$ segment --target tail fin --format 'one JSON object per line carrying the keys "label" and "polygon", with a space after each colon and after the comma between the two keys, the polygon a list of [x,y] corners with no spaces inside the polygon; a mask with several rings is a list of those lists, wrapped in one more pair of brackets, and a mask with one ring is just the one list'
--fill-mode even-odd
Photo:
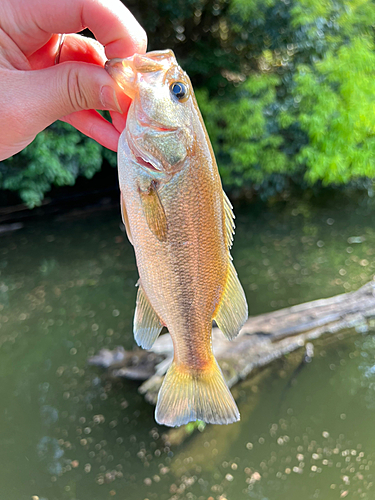
{"label": "tail fin", "polygon": [[158,396],[155,419],[158,423],[173,427],[184,425],[191,421],[201,420],[208,423],[219,424],[227,424],[239,421],[240,415],[237,406],[225,382],[221,370],[214,358],[212,368],[199,373],[182,370],[173,362],[166,375]]}

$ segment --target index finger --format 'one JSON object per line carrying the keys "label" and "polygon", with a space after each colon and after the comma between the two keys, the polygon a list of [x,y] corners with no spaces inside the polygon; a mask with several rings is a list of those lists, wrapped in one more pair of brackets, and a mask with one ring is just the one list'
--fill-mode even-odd
{"label": "index finger", "polygon": [[91,30],[99,42],[105,46],[106,55],[109,59],[115,57],[127,57],[135,53],[145,53],[147,45],[147,37],[145,32],[127,8],[118,0],[66,0],[62,2],[58,0],[14,0],[4,7],[0,11],[11,9],[11,15],[2,16],[2,27],[12,38],[23,52],[28,56],[47,42],[51,33],[75,33],[87,28]]}

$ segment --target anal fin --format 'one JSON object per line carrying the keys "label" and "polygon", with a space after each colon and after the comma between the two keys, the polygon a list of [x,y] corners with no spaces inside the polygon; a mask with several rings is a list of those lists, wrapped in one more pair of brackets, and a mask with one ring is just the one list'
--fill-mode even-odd
{"label": "anal fin", "polygon": [[133,324],[134,338],[138,345],[145,349],[150,349],[160,333],[163,327],[158,316],[146,296],[141,285],[139,286],[137,297],[136,308],[134,318],[134,326]]}
{"label": "anal fin", "polygon": [[221,330],[228,340],[231,340],[235,338],[248,317],[248,307],[245,295],[232,261],[230,261],[229,266],[227,280],[225,288],[219,305],[216,311],[214,318],[220,330]]}

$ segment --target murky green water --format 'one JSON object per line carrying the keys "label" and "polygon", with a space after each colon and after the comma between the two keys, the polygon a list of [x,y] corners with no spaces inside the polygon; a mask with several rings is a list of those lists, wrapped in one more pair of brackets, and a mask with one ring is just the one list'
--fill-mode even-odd
{"label": "murky green water", "polygon": [[[117,210],[93,214],[80,220],[58,219],[33,222],[17,232],[0,236],[0,500],[96,500],[259,499],[282,500],[359,498],[374,499],[375,435],[375,339],[370,335],[350,335],[340,343],[318,347],[318,355],[298,373],[294,373],[295,365],[284,359],[235,389],[242,417],[241,423],[226,427],[210,426],[177,446],[167,434],[168,429],[154,424],[153,410],[137,392],[138,383],[110,381],[97,369],[86,364],[86,359],[102,347],[133,346],[131,328],[135,302],[137,273],[132,249],[120,229],[120,217]],[[237,211],[237,233],[233,254],[253,314],[355,289],[372,278],[375,267],[375,209],[342,202],[340,207],[334,201],[324,207],[300,202],[271,208],[251,207],[247,211]]]}

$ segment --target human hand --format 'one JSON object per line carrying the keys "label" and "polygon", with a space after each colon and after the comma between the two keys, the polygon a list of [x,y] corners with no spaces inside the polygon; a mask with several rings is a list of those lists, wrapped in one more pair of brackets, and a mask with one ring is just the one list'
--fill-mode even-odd
{"label": "human hand", "polygon": [[[115,57],[127,57],[135,53],[146,52],[147,39],[144,31],[132,15],[119,0],[0,0],[0,161],[20,151],[30,143],[38,133],[58,119],[65,121],[109,149],[116,150],[119,136],[125,124],[126,115],[130,102],[103,67],[105,60]],[[59,33],[67,33],[60,51],[59,64],[54,64],[60,38]],[[93,32],[97,40],[74,34],[87,27]],[[111,110],[112,123],[107,122],[97,110]]]}

